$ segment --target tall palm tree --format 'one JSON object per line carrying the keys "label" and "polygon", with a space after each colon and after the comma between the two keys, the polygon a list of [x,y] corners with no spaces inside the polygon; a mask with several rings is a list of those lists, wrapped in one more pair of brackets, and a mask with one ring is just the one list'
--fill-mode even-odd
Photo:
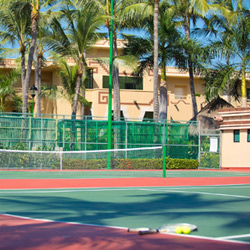
{"label": "tall palm tree", "polygon": [[[15,2],[11,1],[10,2],[6,2],[1,6],[0,15],[0,34],[1,42],[4,46],[8,43],[12,44],[13,48],[17,44],[19,47],[19,52],[21,56],[21,71],[22,93],[23,98],[24,96],[25,87],[26,65],[25,57],[27,49],[29,42],[29,37],[31,33],[31,21],[30,17],[31,13],[31,7],[29,3],[23,1],[19,1]],[[10,49],[6,48],[5,50],[6,54],[16,54],[16,49]]]}
{"label": "tall palm tree", "polygon": [[[195,27],[197,20],[197,19],[201,18],[202,19],[205,15],[211,8],[209,4],[210,0],[168,0],[171,5],[171,6],[169,10],[171,13],[175,14],[177,19],[181,23],[184,30],[185,36],[188,42],[191,38],[191,21]],[[195,116],[197,113],[197,105],[195,93],[194,78],[193,64],[192,60],[192,56],[187,50],[188,58],[188,63],[189,79],[190,89],[192,101],[193,115]]]}
{"label": "tall palm tree", "polygon": [[[34,58],[34,53],[36,45],[37,38],[38,32],[38,23],[40,15],[41,8],[45,7],[45,8],[49,5],[50,5],[54,4],[58,2],[58,0],[22,0],[29,3],[32,10],[31,13],[31,38],[30,42],[28,60],[24,87],[23,106],[23,113],[27,113],[28,97],[28,93],[31,76],[33,60]],[[19,0],[17,0],[18,3]]]}
{"label": "tall palm tree", "polygon": [[45,48],[46,44],[44,40],[46,37],[51,35],[51,32],[49,28],[49,22],[53,17],[54,12],[48,12],[50,13],[43,12],[40,16],[38,26],[38,33],[37,40],[34,53],[35,71],[35,86],[37,87],[36,98],[37,115],[40,116],[41,112],[41,97],[42,83],[41,78],[42,72],[42,68],[44,65],[45,58],[44,56]]}
{"label": "tall palm tree", "polygon": [[[218,93],[222,89],[227,92],[229,102],[231,94],[238,99],[237,85],[233,85],[239,83],[239,73],[241,73],[241,82],[242,106],[246,106],[246,84],[245,80],[246,68],[250,61],[250,29],[249,31],[250,26],[249,19],[250,21],[249,10],[245,9],[242,1],[238,1],[235,6],[235,1],[229,0],[217,0],[214,2],[219,13],[211,18],[210,23],[218,28],[215,31],[218,41],[216,41],[211,45],[216,49],[214,49],[219,55],[222,60],[224,59],[226,63],[224,66],[220,63],[214,71],[208,73],[206,79],[211,83],[209,75],[214,74],[221,79],[221,82]],[[217,71],[218,69],[225,74],[219,74]],[[218,85],[217,81],[215,80],[215,85]],[[234,80],[236,75],[238,80]],[[226,78],[228,84],[225,85]],[[214,84],[210,87],[213,88]],[[208,90],[208,84],[207,85],[206,84]]]}
{"label": "tall palm tree", "polygon": [[153,68],[154,90],[154,119],[158,119],[159,117],[159,110],[158,91],[158,84],[159,86],[158,79],[158,70],[159,72],[158,65],[158,55],[159,51],[158,44],[158,27],[159,9],[159,4],[160,0],[154,0],[154,64]]}
{"label": "tall palm tree", "polygon": [[[54,33],[54,38],[48,38],[47,41],[48,48],[52,50],[62,57],[71,57],[76,63],[78,67],[77,72],[77,83],[75,91],[73,108],[72,113],[72,118],[75,118],[76,115],[82,79],[86,74],[87,70],[86,53],[90,46],[96,43],[96,41],[102,37],[102,34],[97,32],[100,25],[104,24],[106,17],[101,15],[100,14],[100,10],[93,5],[93,3],[88,3],[83,6],[84,7],[74,8],[74,3],[68,0],[68,4],[61,10],[62,14],[62,21],[55,17],[52,21],[51,26]],[[67,27],[64,28],[63,22],[67,23]]]}
{"label": "tall palm tree", "polygon": [[[118,34],[122,29],[126,28],[131,27],[131,20],[129,16],[124,14],[125,11],[129,9],[128,7],[135,4],[144,1],[142,0],[113,0],[113,53],[114,57],[113,62],[113,69],[112,76],[113,80],[114,102],[113,107],[114,105],[114,120],[120,120],[120,94],[119,71],[119,65],[118,60],[115,59],[119,57],[117,40],[118,38]],[[110,19],[111,15],[111,11],[110,0],[87,0],[93,2],[102,9],[103,14],[107,15],[107,17],[105,25],[108,31],[110,37],[111,30]]]}
{"label": "tall palm tree", "polygon": [[[154,91],[153,98],[154,102],[153,105],[154,115],[154,119],[158,120],[159,118],[159,100],[158,96],[159,86],[159,81],[158,76],[159,78],[158,57],[159,50],[158,45],[158,29],[159,19],[158,21],[159,15],[159,4],[162,0],[142,0],[126,8],[126,15],[130,16],[130,18],[132,22],[136,28],[140,28],[148,30],[147,23],[145,20],[153,18],[154,28],[152,33],[150,32],[151,37],[154,39],[154,53],[153,76],[153,87]],[[167,2],[163,0],[162,2]]]}
{"label": "tall palm tree", "polygon": [[[178,51],[177,52],[178,47],[176,46],[179,42],[181,36],[176,27],[176,23],[173,21],[173,17],[170,16],[168,12],[166,12],[167,6],[165,3],[161,3],[159,7],[158,28],[159,33],[158,36],[158,45],[157,45],[159,54],[158,59],[158,64],[161,70],[160,93],[159,120],[166,121],[167,117],[167,83],[166,68],[167,64],[171,62]],[[133,36],[126,36],[128,42],[123,53],[136,56],[138,57],[140,63],[138,71],[138,74],[142,74],[145,69],[154,67],[155,43],[154,36],[152,35],[154,32],[154,22],[153,18],[147,20],[148,33],[152,34],[145,38]],[[156,92],[158,99],[159,85]]]}
{"label": "tall palm tree", "polygon": [[250,11],[248,10],[243,9],[241,14],[239,16],[239,20],[238,25],[233,28],[233,33],[235,45],[234,49],[234,53],[240,58],[240,63],[239,61],[242,78],[241,76],[241,85],[242,103],[242,107],[246,107],[247,105],[246,81],[246,72],[247,68],[250,64]]}

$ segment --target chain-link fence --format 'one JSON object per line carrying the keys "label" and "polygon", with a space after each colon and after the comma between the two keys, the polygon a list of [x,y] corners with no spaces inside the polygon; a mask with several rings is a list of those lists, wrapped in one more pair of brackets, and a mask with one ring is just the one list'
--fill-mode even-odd
{"label": "chain-link fence", "polygon": [[209,169],[219,169],[220,167],[220,131],[218,130],[201,130],[200,137],[200,168]]}
{"label": "chain-link fence", "polygon": [[[69,117],[58,115],[54,118],[43,115],[39,117],[34,117],[30,114],[25,115],[12,113],[0,113],[0,148],[5,149],[27,150],[50,151],[67,151],[90,150],[100,150],[107,149],[108,141],[108,121],[104,118],[82,117],[78,117],[74,120]],[[153,120],[143,121],[112,121],[112,148],[119,149],[150,147],[166,145],[166,156],[171,158],[190,159],[198,159],[199,153],[199,127],[197,122],[190,122],[173,121],[165,123],[155,122]]]}

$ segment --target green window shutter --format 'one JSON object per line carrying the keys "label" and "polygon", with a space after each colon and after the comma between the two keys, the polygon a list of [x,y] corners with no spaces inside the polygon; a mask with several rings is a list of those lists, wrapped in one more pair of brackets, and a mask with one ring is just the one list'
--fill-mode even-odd
{"label": "green window shutter", "polygon": [[103,76],[103,88],[109,88],[109,76]]}
{"label": "green window shutter", "polygon": [[93,69],[88,69],[87,72],[87,79],[88,79],[86,88],[89,89],[93,89]]}
{"label": "green window shutter", "polygon": [[[143,78],[141,77],[126,77],[120,76],[119,79],[120,85],[120,89],[134,89],[143,90]],[[109,76],[103,76],[103,88],[109,88]]]}
{"label": "green window shutter", "polygon": [[240,142],[240,130],[234,130],[234,142]]}
{"label": "green window shutter", "polygon": [[250,142],[250,129],[248,129],[247,134],[247,142]]}

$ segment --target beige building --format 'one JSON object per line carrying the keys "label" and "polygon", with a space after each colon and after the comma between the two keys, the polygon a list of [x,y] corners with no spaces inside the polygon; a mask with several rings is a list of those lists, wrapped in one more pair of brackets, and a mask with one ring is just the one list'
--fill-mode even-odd
{"label": "beige building", "polygon": [[227,109],[220,110],[219,114],[221,118],[220,122],[221,138],[221,167],[228,169],[250,168],[250,108],[231,108]]}
{"label": "beige building", "polygon": [[[140,120],[153,117],[153,74],[152,70],[145,71],[142,78],[133,77],[131,68],[127,66],[119,66],[121,90],[120,92],[121,102],[121,112],[123,117],[127,119],[135,119]],[[90,114],[95,117],[108,117],[108,85],[109,67],[108,63],[97,61],[96,58],[109,58],[109,40],[101,40],[87,53],[89,71],[88,71],[90,80],[86,92],[86,98],[91,104],[90,110],[85,110],[86,115]],[[177,68],[171,67],[167,67],[168,108],[168,119],[175,120],[188,120],[192,118],[192,104],[189,85],[189,77],[188,72],[180,72]],[[71,107],[69,102],[61,97],[53,100],[42,99],[42,113],[47,114],[54,114],[71,115]],[[42,71],[42,86],[57,86],[61,88],[60,78],[57,73],[56,66],[51,61],[47,61],[45,66]],[[197,101],[198,111],[206,105],[203,94],[202,78],[196,76],[194,80],[195,84],[195,89],[197,96]],[[17,66],[14,59],[5,59],[0,63],[0,67],[7,71]],[[248,99],[250,99],[250,82],[247,82]],[[118,44],[120,50],[123,48],[121,39]],[[21,94],[21,83],[16,86]],[[34,73],[31,80],[31,86],[34,85]],[[74,61],[68,60],[68,63],[73,65]],[[15,111],[15,109],[10,107],[8,111]],[[240,103],[235,103],[234,106],[240,106]],[[80,106],[77,113],[80,114]],[[30,95],[29,102],[32,100]],[[247,104],[250,106],[250,102]]]}

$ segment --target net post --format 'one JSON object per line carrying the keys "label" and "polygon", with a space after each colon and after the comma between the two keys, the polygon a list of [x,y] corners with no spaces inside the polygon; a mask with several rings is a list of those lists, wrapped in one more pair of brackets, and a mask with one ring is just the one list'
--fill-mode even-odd
{"label": "net post", "polygon": [[201,130],[200,121],[198,121],[198,157],[199,167],[200,169],[201,159]]}
{"label": "net post", "polygon": [[162,149],[162,153],[163,169],[163,178],[166,178],[166,123],[164,123],[163,128],[163,138]]}
{"label": "net post", "polygon": [[163,159],[163,178],[166,178],[166,147],[165,143],[162,147],[163,153],[162,155]]}
{"label": "net post", "polygon": [[[110,60],[109,71],[109,89],[108,108],[108,150],[112,149],[111,148],[111,141],[112,133],[111,135],[112,127],[112,88],[113,82],[112,78],[113,66],[113,0],[111,0],[110,3],[110,12],[111,16],[110,23],[110,55],[109,62]],[[107,169],[111,169],[111,156],[110,152],[108,152],[107,157]]]}

